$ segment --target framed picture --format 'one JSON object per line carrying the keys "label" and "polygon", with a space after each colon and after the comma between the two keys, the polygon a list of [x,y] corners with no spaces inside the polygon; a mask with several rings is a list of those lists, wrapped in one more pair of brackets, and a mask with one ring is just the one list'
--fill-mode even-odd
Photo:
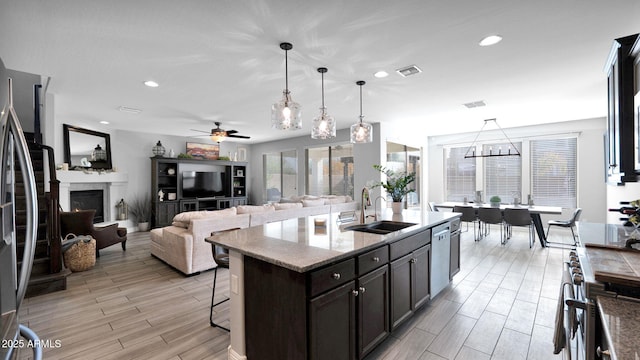
{"label": "framed picture", "polygon": [[217,160],[219,157],[219,144],[207,144],[187,142],[186,145],[186,150],[187,154],[195,158],[210,160]]}
{"label": "framed picture", "polygon": [[244,171],[239,169],[238,171],[237,169],[237,175],[235,176],[242,177],[244,176]]}
{"label": "framed picture", "polygon": [[243,147],[238,147],[237,150],[237,155],[238,153],[237,160],[238,161],[243,161],[243,162],[247,160],[247,149]]}

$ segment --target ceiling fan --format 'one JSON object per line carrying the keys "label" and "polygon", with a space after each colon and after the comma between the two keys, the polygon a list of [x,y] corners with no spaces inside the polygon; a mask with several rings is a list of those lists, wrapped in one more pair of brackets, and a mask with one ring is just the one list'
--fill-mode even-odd
{"label": "ceiling fan", "polygon": [[217,142],[221,142],[225,140],[225,138],[235,138],[250,139],[250,137],[242,135],[237,135],[238,131],[236,130],[225,130],[220,128],[221,122],[214,122],[217,128],[211,129],[210,133],[201,130],[193,129],[190,130],[195,131],[206,133],[210,136],[213,141]]}

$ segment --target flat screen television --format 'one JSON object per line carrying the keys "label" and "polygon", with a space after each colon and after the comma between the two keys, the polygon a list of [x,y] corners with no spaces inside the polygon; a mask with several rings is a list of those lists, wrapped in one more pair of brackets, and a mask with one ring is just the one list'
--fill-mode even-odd
{"label": "flat screen television", "polygon": [[220,171],[211,171],[207,172],[195,171],[184,171],[182,174],[182,198],[196,198],[222,196],[226,196],[225,187],[225,173]]}

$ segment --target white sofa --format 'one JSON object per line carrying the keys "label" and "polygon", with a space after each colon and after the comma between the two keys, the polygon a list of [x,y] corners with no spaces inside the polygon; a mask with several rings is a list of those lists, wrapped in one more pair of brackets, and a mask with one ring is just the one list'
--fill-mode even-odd
{"label": "white sofa", "polygon": [[218,232],[258,225],[270,222],[306,216],[325,214],[332,212],[353,211],[358,210],[358,203],[352,201],[348,196],[343,199],[334,199],[330,201],[323,197],[322,202],[312,198],[303,199],[297,202],[286,201],[281,203],[253,206],[249,205],[214,211],[202,211],[181,213],[174,217],[172,225],[151,230],[151,254],[178,270],[186,275],[195,274],[215,267],[210,244],[204,240],[214,232]]}

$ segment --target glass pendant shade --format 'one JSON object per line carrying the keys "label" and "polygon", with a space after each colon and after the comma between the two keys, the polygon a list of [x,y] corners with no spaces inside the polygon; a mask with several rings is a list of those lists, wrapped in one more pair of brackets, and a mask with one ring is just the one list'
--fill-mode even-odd
{"label": "glass pendant shade", "polygon": [[272,121],[272,128],[283,130],[289,129],[294,130],[301,129],[302,125],[301,108],[299,104],[291,100],[290,92],[285,89],[283,92],[283,96],[282,100],[272,105],[271,113]]}
{"label": "glass pendant shade", "polygon": [[318,117],[314,118],[312,130],[311,134],[311,138],[316,139],[325,139],[334,138],[336,135],[336,125],[335,121],[333,117],[327,114],[326,108],[324,104],[324,75],[329,69],[322,67],[316,70],[322,74],[322,105],[320,109],[320,113]]}
{"label": "glass pendant shade", "polygon": [[210,138],[215,142],[219,142],[217,143],[224,141],[225,136],[226,138],[226,134],[224,131],[220,131],[214,130],[211,134]]}
{"label": "glass pendant shade", "polygon": [[301,129],[302,127],[301,108],[299,104],[292,101],[290,92],[288,88],[288,62],[287,51],[292,49],[293,45],[285,42],[280,44],[280,48],[285,51],[285,87],[282,99],[272,105],[271,113],[272,123],[272,128],[277,129],[284,130],[288,129],[293,130]]}
{"label": "glass pendant shade", "polygon": [[358,123],[351,125],[350,130],[350,143],[369,143],[373,141],[373,126],[368,123],[362,122],[362,118],[361,121]]}
{"label": "glass pendant shade", "polygon": [[373,127],[371,124],[363,122],[364,117],[362,113],[362,87],[366,82],[361,80],[356,82],[357,85],[360,86],[360,111],[359,122],[351,125],[350,130],[350,143],[368,143],[373,142]]}
{"label": "glass pendant shade", "polygon": [[325,139],[332,138],[336,136],[336,126],[334,118],[326,113],[326,108],[321,106],[319,116],[315,117],[313,121],[313,126],[311,136],[314,139]]}

